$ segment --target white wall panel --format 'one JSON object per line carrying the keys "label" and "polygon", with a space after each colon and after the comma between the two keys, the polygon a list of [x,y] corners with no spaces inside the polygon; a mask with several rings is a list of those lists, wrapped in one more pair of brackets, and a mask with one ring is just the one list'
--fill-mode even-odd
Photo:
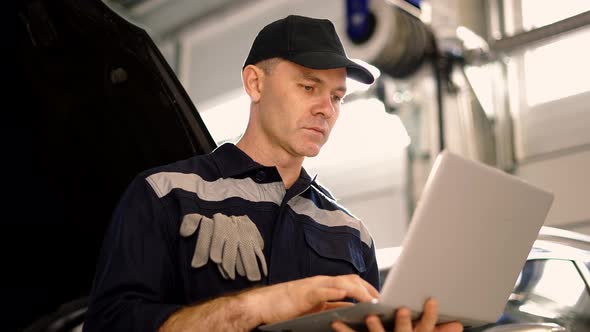
{"label": "white wall panel", "polygon": [[530,163],[519,166],[514,174],[532,183],[546,189],[554,193],[555,199],[548,216],[545,225],[560,227],[577,231],[584,231],[590,235],[590,149],[560,156],[554,158]]}
{"label": "white wall panel", "polygon": [[517,160],[522,161],[537,156],[583,145],[590,144],[590,91],[565,98],[525,108],[518,114],[515,128]]}
{"label": "white wall panel", "polygon": [[578,45],[587,45],[590,41],[590,30],[585,29],[526,50],[524,53],[514,55],[509,61],[508,71],[509,79],[509,92],[514,123],[515,156],[518,163],[525,162],[543,155],[590,144],[590,82],[587,78],[590,73],[590,64],[587,60],[587,50],[583,48],[577,51]]}
{"label": "white wall panel", "polygon": [[407,231],[406,200],[402,192],[390,191],[375,192],[373,195],[366,193],[363,196],[347,198],[342,198],[340,202],[356,215],[361,217],[375,241],[376,248],[383,248],[401,245],[403,238]]}

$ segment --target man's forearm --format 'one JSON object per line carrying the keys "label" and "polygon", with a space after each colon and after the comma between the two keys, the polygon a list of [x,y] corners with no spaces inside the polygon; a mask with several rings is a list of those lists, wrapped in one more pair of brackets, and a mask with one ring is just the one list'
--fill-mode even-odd
{"label": "man's forearm", "polygon": [[340,276],[316,276],[247,290],[235,295],[222,297],[207,302],[182,309],[172,314],[162,326],[159,332],[184,332],[205,330],[234,331],[249,331],[262,324],[267,324],[289,319],[308,313],[330,308],[332,306],[327,302],[340,301],[348,296],[362,302],[374,300],[378,295],[378,291],[367,282],[355,274]]}
{"label": "man's forearm", "polygon": [[182,332],[207,330],[232,331],[248,331],[253,329],[261,323],[256,315],[257,309],[248,304],[248,295],[239,294],[231,296],[225,296],[197,305],[186,307],[174,313],[167,319],[159,330],[159,332]]}

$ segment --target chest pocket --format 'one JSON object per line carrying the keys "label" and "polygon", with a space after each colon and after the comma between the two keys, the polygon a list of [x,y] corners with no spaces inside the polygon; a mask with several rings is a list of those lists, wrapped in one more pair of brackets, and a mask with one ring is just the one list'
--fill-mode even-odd
{"label": "chest pocket", "polygon": [[360,238],[351,233],[339,231],[323,230],[313,226],[308,225],[304,225],[304,234],[307,245],[313,250],[309,250],[309,267],[310,275],[329,275],[358,274],[366,271],[364,260],[362,254],[362,244]]}

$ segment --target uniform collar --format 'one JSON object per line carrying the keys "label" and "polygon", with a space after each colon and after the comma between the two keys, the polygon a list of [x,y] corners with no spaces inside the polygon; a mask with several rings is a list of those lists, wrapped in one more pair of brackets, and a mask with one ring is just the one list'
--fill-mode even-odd
{"label": "uniform collar", "polygon": [[[212,152],[211,156],[220,171],[222,177],[227,178],[235,177],[239,175],[259,169],[270,168],[274,169],[277,174],[276,167],[267,167],[260,164],[255,161],[249,156],[234,144],[230,143],[224,143]],[[297,181],[308,186],[315,181],[316,176],[312,179],[303,167],[302,167],[299,178]]]}
{"label": "uniform collar", "polygon": [[260,168],[264,168],[264,166],[256,162],[234,144],[230,143],[224,143],[212,152],[211,156],[220,171],[221,175],[225,178],[235,177],[236,176]]}

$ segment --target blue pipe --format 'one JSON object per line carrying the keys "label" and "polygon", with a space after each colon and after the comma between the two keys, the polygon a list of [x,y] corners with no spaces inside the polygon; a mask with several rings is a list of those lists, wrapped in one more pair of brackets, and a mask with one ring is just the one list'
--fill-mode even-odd
{"label": "blue pipe", "polygon": [[370,32],[369,29],[369,17],[370,13],[369,8],[369,0],[346,0],[346,30],[349,38],[353,41],[357,41],[366,40]]}

